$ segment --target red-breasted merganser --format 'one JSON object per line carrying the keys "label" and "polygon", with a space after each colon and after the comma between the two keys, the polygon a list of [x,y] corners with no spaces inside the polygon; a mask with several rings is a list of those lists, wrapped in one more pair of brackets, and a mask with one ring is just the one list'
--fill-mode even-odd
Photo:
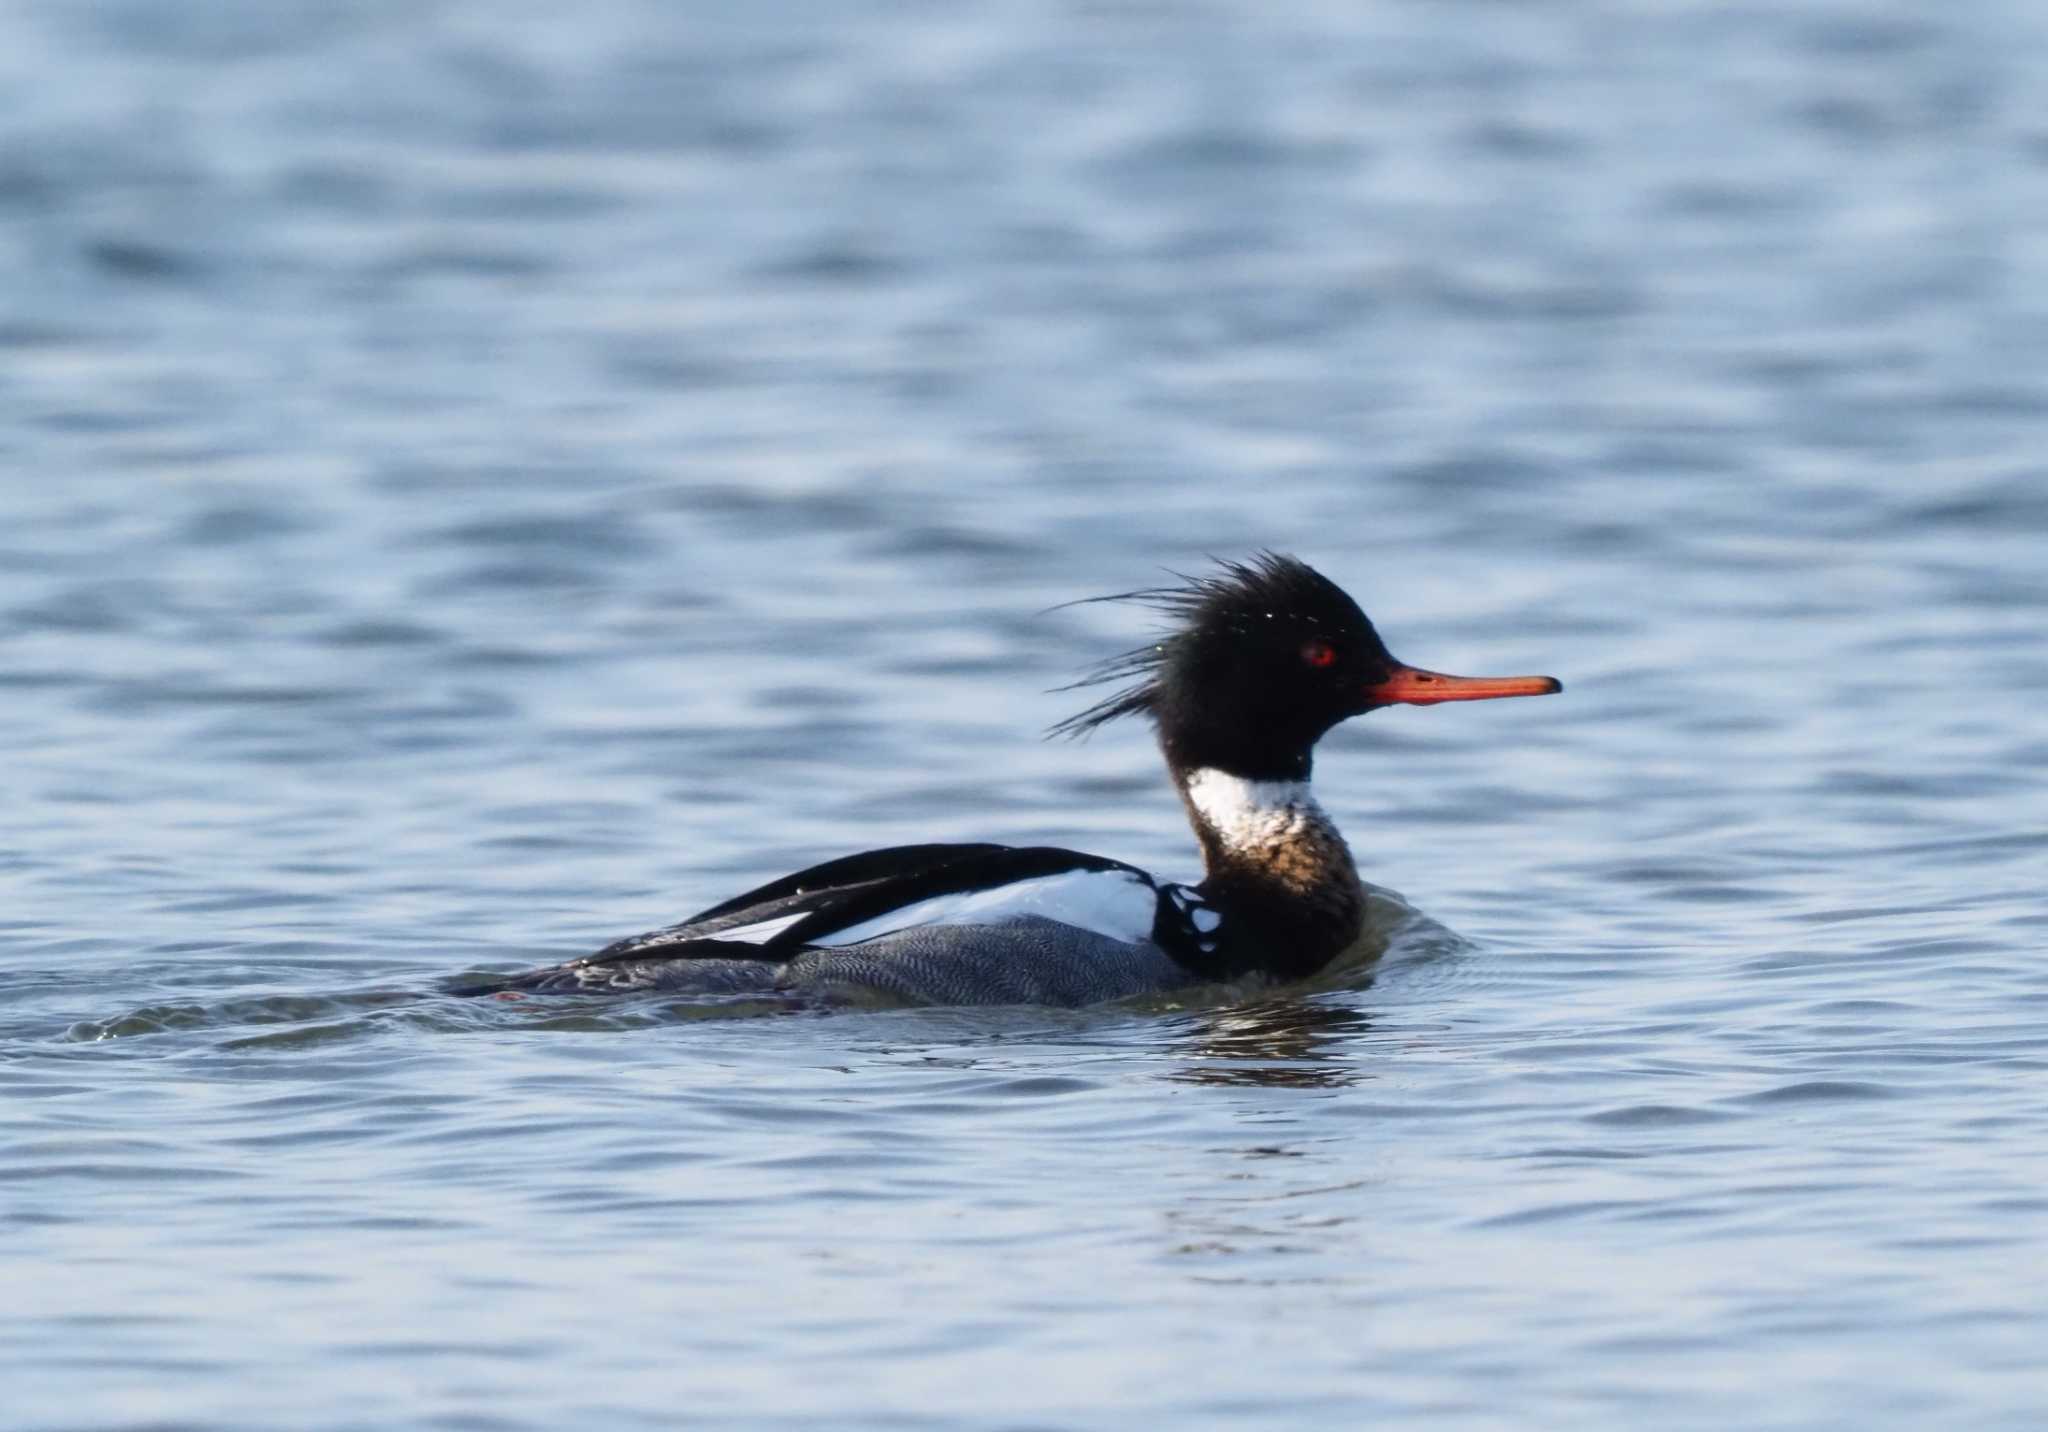
{"label": "red-breasted merganser", "polygon": [[927,1003],[1080,1005],[1211,982],[1257,978],[1283,982],[1312,976],[1361,937],[1366,894],[1344,839],[1309,791],[1313,746],[1337,722],[1381,707],[1557,693],[1562,685],[1551,676],[1457,677],[1410,667],[1392,657],[1360,607],[1341,589],[1298,559],[1269,553],[1172,586],[1119,594],[1168,614],[1173,624],[1157,641],[1104,662],[1077,684],[1130,683],[1052,730],[1077,737],[1124,715],[1149,717],[1203,853],[1205,877],[1193,885],[1169,883],[1117,860],[1060,848],[937,843],[875,850],[827,862],[758,887],[669,927],[621,940],[586,958],[457,990],[461,994],[662,992]]}

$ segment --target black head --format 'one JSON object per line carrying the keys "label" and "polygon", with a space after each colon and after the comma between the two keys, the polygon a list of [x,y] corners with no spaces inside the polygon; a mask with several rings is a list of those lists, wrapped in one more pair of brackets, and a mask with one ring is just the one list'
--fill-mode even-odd
{"label": "black head", "polygon": [[1268,552],[1244,562],[1220,562],[1215,573],[1184,579],[1180,586],[1140,590],[1100,600],[1134,600],[1169,614],[1175,625],[1159,641],[1104,662],[1077,685],[1135,677],[1137,681],[1052,729],[1057,734],[1081,735],[1118,716],[1143,713],[1154,719],[1169,765],[1181,772],[1208,766],[1253,780],[1306,780],[1314,744],[1337,722],[1384,705],[1542,693],[1562,689],[1551,677],[1457,678],[1407,667],[1392,656],[1363,612],[1343,590],[1298,559]]}

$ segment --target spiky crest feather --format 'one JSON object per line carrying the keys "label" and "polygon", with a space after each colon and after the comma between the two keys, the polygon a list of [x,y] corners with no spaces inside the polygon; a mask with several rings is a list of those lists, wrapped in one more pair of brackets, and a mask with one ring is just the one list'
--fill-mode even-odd
{"label": "spiky crest feather", "polygon": [[1152,642],[1108,658],[1088,670],[1079,680],[1054,690],[1065,691],[1138,678],[1092,706],[1049,727],[1046,735],[1082,739],[1099,727],[1122,716],[1158,713],[1160,675],[1179,645],[1192,640],[1197,631],[1237,629],[1253,619],[1279,611],[1307,613],[1335,604],[1338,610],[1358,611],[1354,603],[1341,589],[1299,559],[1265,549],[1242,561],[1216,558],[1216,571],[1197,575],[1168,571],[1180,585],[1151,587],[1070,602],[1055,608],[1107,602],[1131,602],[1172,618],[1171,625]]}

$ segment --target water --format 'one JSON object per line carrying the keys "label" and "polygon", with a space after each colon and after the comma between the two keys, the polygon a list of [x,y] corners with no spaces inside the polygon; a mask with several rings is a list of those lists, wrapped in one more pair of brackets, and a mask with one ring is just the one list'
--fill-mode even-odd
{"label": "water", "polygon": [[[695,6],[25,0],[0,19],[1,746],[0,1353],[8,1428],[1017,1428],[2038,1426],[2048,1407],[2046,809],[2048,138],[2033,100],[2048,24],[2026,4],[1077,5]],[[824,856],[905,839],[1056,841],[1186,874],[1190,841],[1140,730],[1045,745],[1035,735],[1078,703],[1048,690],[1141,629],[1116,608],[1043,609],[1263,544],[1303,554],[1355,592],[1405,658],[1449,670],[1556,672],[1563,698],[1376,714],[1326,745],[1318,783],[1369,874],[1422,912],[1372,972],[1311,991],[1138,1009],[921,1011],[730,1021],[669,1002],[460,1004],[426,996],[454,974],[567,957]]]}

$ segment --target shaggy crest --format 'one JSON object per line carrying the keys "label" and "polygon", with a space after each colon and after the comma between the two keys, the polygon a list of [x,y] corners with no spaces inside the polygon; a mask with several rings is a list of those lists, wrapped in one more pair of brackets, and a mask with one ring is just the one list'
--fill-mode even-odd
{"label": "shaggy crest", "polygon": [[1173,572],[1180,585],[1145,588],[1063,604],[1069,606],[1106,602],[1131,602],[1170,617],[1172,626],[1152,642],[1104,660],[1058,692],[1113,682],[1130,682],[1108,697],[1049,728],[1046,735],[1082,738],[1108,722],[1131,714],[1157,715],[1162,672],[1177,651],[1193,640],[1197,632],[1221,634],[1248,630],[1253,623],[1277,611],[1306,614],[1321,611],[1343,612],[1370,631],[1370,624],[1343,590],[1299,559],[1265,550],[1244,561],[1218,559],[1215,572],[1194,576]]}

